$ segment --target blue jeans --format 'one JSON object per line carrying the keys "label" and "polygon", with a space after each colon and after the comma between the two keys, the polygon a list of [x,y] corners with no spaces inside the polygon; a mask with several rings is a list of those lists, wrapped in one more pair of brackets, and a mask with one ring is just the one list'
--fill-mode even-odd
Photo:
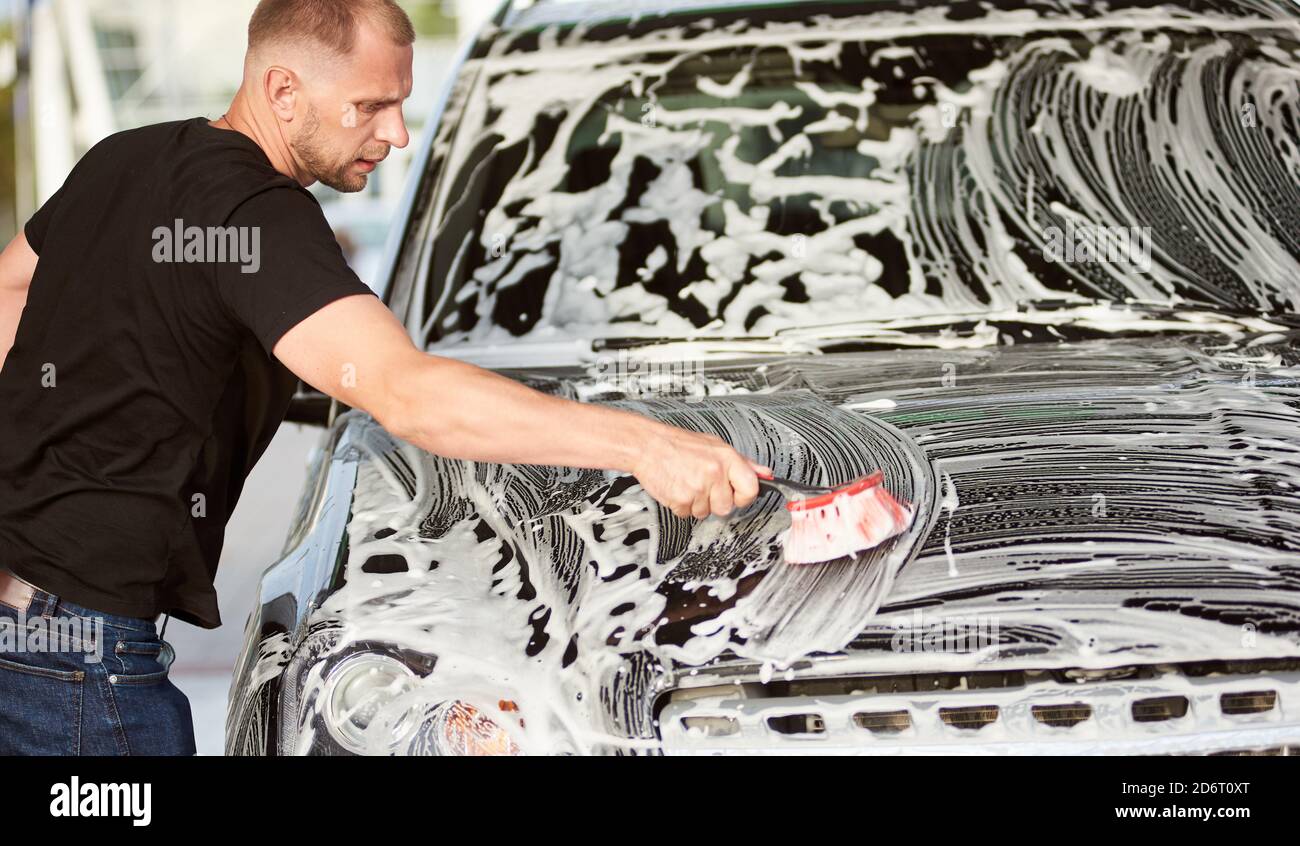
{"label": "blue jeans", "polygon": [[167,677],[175,652],[159,637],[153,621],[102,613],[77,605],[38,589],[25,610],[0,603],[0,755],[194,755],[195,741],[189,700]]}

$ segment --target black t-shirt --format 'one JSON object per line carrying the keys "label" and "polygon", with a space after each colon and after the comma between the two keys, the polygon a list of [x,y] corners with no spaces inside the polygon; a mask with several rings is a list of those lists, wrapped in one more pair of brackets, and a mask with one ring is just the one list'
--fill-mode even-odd
{"label": "black t-shirt", "polygon": [[275,169],[249,137],[195,119],[120,132],[95,146],[76,166],[61,189],[27,222],[26,237],[39,259],[12,349],[0,373],[0,565],[46,590],[98,611],[138,617],[171,615],[210,629],[221,624],[213,584],[226,524],[246,478],[283,420],[296,380],[270,353],[282,334],[312,313],[341,297],[372,293],[351,271],[314,197]]}

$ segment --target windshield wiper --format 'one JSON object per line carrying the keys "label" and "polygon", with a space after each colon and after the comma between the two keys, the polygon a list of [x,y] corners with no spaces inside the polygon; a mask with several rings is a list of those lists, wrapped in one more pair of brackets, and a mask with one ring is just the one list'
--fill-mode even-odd
{"label": "windshield wiper", "polygon": [[1030,312],[1063,312],[1061,325],[1071,323],[1069,311],[1102,307],[1108,310],[1138,312],[1171,320],[1181,320],[1191,326],[1197,325],[1195,321],[1180,318],[1180,312],[1217,316],[1231,322],[1260,321],[1288,327],[1300,327],[1300,315],[1252,313],[1244,310],[1199,303],[1169,303],[1134,301],[1122,302],[1060,298],[1017,301],[1014,308],[1001,311],[981,311],[960,313],[904,315],[873,320],[853,320],[805,326],[786,327],[776,331],[776,336],[848,341],[854,338],[885,341],[890,337],[922,333],[928,329],[967,330],[981,323],[994,324],[1039,324],[1047,327],[1055,324],[1032,319]]}
{"label": "windshield wiper", "polygon": [[592,339],[591,344],[593,352],[626,350],[657,346],[664,346],[688,344],[698,344],[719,347],[731,345],[758,352],[784,352],[802,345],[773,336],[703,336],[683,337],[630,336],[626,337],[611,337]]}
{"label": "windshield wiper", "polygon": [[[1073,324],[1070,311],[1101,307],[1111,310],[1136,312],[1197,327],[1197,321],[1180,318],[1180,312],[1220,317],[1229,322],[1259,321],[1300,330],[1300,315],[1251,313],[1244,310],[1199,303],[1177,303],[1072,299],[1062,297],[1018,301],[1012,310],[956,313],[904,315],[872,320],[855,320],[780,328],[770,335],[737,336],[719,335],[681,337],[661,336],[621,336],[590,339],[591,349],[596,353],[690,344],[708,347],[708,351],[782,355],[804,353],[817,354],[832,346],[859,346],[903,348],[925,346],[927,336],[942,334],[944,338],[973,337],[979,324],[1039,326],[1047,334],[1056,323],[1031,318],[1028,312],[1062,312],[1061,326]],[[1061,340],[1049,336],[1041,340]]]}
{"label": "windshield wiper", "polygon": [[1288,325],[1300,325],[1300,315],[1276,314],[1253,312],[1242,308],[1195,302],[1170,303],[1166,302],[1135,300],[1116,301],[1098,300],[1079,301],[1062,298],[1058,299],[1022,300],[1017,302],[1017,308],[1023,309],[1027,308],[1039,311],[1062,310],[1075,307],[1104,306],[1112,309],[1136,311],[1175,317],[1181,312],[1192,312],[1200,314],[1210,314],[1240,320],[1259,320]]}

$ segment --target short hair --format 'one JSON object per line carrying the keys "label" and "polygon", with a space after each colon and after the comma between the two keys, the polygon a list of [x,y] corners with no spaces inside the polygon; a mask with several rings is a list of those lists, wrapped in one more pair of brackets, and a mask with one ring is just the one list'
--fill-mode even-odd
{"label": "short hair", "polygon": [[249,23],[249,53],[267,44],[279,42],[314,42],[340,55],[347,55],[354,47],[360,19],[364,18],[376,23],[399,45],[410,45],[416,40],[416,33],[409,17],[393,0],[260,0]]}

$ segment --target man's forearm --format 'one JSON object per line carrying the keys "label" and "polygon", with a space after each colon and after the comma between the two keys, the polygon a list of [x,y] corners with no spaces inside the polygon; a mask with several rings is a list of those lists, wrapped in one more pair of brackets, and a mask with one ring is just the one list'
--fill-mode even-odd
{"label": "man's forearm", "polygon": [[376,297],[363,295],[340,298],[286,331],[273,350],[277,358],[304,382],[348,405],[367,411],[392,434],[433,454],[453,459],[504,464],[525,464],[607,470],[634,476],[645,493],[679,518],[703,519],[749,505],[758,495],[757,473],[771,473],[771,469],[742,454],[719,435],[676,427],[636,413],[554,397],[487,370],[447,358],[427,354],[414,347],[405,327]]}
{"label": "man's forearm", "polygon": [[415,373],[403,375],[394,419],[380,421],[396,435],[441,456],[479,461],[553,465],[631,472],[647,441],[664,436],[666,426],[639,415],[597,405],[573,402],[541,393],[506,377],[455,360],[425,356],[426,364]]}
{"label": "man's forearm", "polygon": [[17,330],[22,312],[27,300],[27,288],[16,289],[5,287],[0,287],[0,369],[2,369],[15,340]]}
{"label": "man's forearm", "polygon": [[0,254],[0,368],[2,368],[14,343],[21,316],[27,301],[30,284],[39,258],[29,246],[24,233],[20,231]]}

